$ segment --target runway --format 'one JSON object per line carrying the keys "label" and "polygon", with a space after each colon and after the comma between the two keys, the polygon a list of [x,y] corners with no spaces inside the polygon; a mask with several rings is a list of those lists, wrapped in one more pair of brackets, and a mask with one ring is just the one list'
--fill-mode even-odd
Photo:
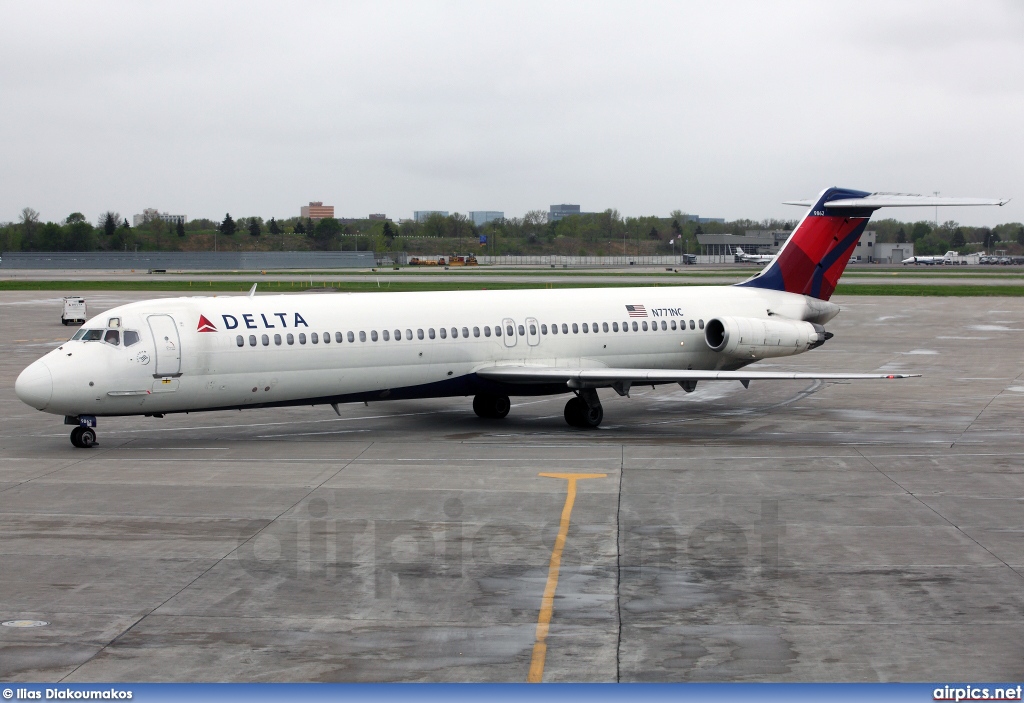
{"label": "runway", "polygon": [[[846,383],[705,383],[689,395],[676,386],[632,390],[631,399],[602,391],[606,422],[598,431],[571,430],[561,418],[565,397],[515,399],[508,419],[488,422],[474,416],[469,398],[347,405],[338,418],[328,406],[99,420],[99,448],[75,450],[60,419],[23,406],[12,390],[18,372],[74,331],[59,324],[59,294],[26,291],[0,293],[0,410],[0,621],[44,621],[41,627],[0,627],[0,679],[17,681],[526,681],[533,671],[544,681],[1020,681],[1024,673],[1024,302],[1017,298],[835,297],[844,310],[827,328],[836,336],[820,349],[756,369],[923,373],[917,380]],[[123,302],[169,294],[98,292],[87,295],[91,315]]]}

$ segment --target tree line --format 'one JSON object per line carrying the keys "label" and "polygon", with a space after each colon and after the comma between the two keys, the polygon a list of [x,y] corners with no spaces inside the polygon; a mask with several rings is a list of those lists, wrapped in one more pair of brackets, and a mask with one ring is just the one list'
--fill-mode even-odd
{"label": "tree line", "polygon": [[[701,253],[697,237],[701,233],[743,234],[750,230],[791,230],[797,223],[783,220],[738,220],[722,223],[699,223],[678,209],[666,217],[623,217],[615,210],[570,216],[549,223],[547,213],[539,210],[477,226],[462,213],[432,214],[421,222],[360,219],[356,220],[336,219],[233,217],[228,213],[218,221],[202,218],[172,224],[156,218],[134,227],[117,212],[107,211],[93,224],[77,211],[60,222],[41,222],[38,211],[26,207],[17,222],[0,225],[0,249],[7,251],[247,250],[362,250],[431,253],[470,252],[502,254],[626,255],[642,254]],[[1016,222],[990,227],[969,227],[949,220],[940,224],[924,221],[909,223],[886,218],[870,222],[879,242],[914,242],[916,254],[942,253],[951,248],[962,252],[1024,249],[1024,226]]]}

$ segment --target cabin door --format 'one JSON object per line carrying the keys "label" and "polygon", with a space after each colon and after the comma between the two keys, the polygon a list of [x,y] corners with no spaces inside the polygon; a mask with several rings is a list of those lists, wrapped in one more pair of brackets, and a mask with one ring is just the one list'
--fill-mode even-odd
{"label": "cabin door", "polygon": [[540,340],[539,333],[539,324],[536,318],[528,317],[525,321],[526,323],[525,327],[527,342],[530,346],[537,346]]}
{"label": "cabin door", "polygon": [[154,378],[181,376],[181,359],[180,340],[176,323],[173,317],[165,314],[148,316],[148,323],[154,338],[154,351],[156,359]]}
{"label": "cabin door", "polygon": [[510,318],[506,318],[502,320],[504,345],[507,347],[512,347],[516,346],[518,337],[514,320]]}

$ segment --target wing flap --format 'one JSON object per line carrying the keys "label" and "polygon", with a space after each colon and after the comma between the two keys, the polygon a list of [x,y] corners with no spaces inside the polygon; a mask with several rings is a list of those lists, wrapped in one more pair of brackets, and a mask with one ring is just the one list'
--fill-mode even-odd
{"label": "wing flap", "polygon": [[550,383],[565,382],[568,387],[576,389],[606,387],[624,383],[641,385],[655,383],[678,383],[691,381],[818,380],[853,380],[918,378],[921,374],[855,373],[825,373],[750,371],[668,370],[662,369],[594,368],[511,366],[493,366],[477,370],[476,374],[485,379],[507,383],[518,384]]}

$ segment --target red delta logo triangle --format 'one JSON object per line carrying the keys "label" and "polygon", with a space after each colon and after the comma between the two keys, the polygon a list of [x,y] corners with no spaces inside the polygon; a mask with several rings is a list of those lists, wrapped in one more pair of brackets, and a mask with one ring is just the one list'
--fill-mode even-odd
{"label": "red delta logo triangle", "polygon": [[199,332],[217,332],[217,329],[212,322],[209,321],[205,316],[201,314],[199,320],[197,330]]}

